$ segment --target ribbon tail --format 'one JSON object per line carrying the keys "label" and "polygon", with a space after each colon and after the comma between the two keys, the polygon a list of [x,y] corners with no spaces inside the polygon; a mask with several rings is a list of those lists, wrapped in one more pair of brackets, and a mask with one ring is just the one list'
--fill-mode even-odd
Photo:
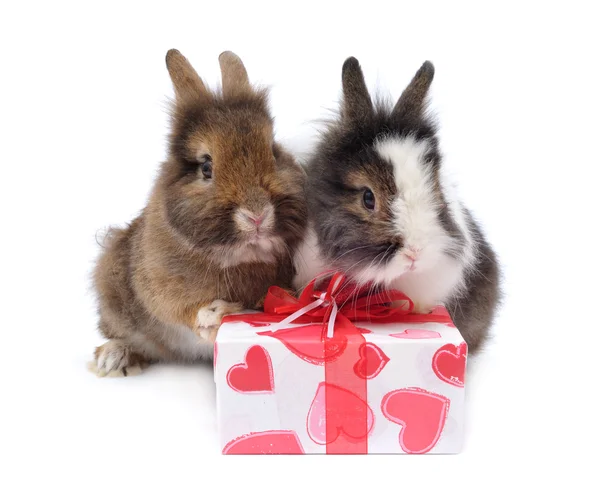
{"label": "ribbon tail", "polygon": [[[360,358],[360,352],[366,341],[362,333],[342,314],[338,314],[334,337],[323,341],[323,346],[339,340],[347,339],[347,345],[341,355],[334,361],[325,362],[325,394],[326,414],[343,412],[346,418],[344,422],[348,432],[339,430],[338,426],[327,426],[327,433],[337,434],[336,438],[326,445],[326,454],[368,454],[368,437],[373,421],[373,415],[367,403],[367,380],[356,375],[353,370],[355,364]],[[326,423],[339,423],[339,419],[326,419]]]}
{"label": "ribbon tail", "polygon": [[332,301],[331,313],[328,321],[327,334],[327,338],[331,339],[334,335],[335,327],[335,323],[338,313],[338,307],[335,301],[336,300]]}

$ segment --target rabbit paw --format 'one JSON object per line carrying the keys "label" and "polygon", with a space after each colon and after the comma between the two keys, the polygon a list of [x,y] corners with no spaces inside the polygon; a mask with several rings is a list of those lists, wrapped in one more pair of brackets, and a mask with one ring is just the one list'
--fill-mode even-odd
{"label": "rabbit paw", "polygon": [[88,369],[100,377],[122,377],[140,374],[143,368],[147,367],[147,362],[138,354],[132,352],[128,346],[121,340],[110,340],[103,345],[96,348],[94,356],[94,360],[88,363]]}
{"label": "rabbit paw", "polygon": [[420,302],[413,302],[414,304],[413,313],[418,314],[428,314],[432,311],[435,306],[434,305]]}
{"label": "rabbit paw", "polygon": [[242,311],[242,306],[237,303],[233,303],[222,300],[216,300],[206,306],[201,307],[197,313],[196,322],[196,330],[198,334],[202,339],[214,342],[216,338],[217,330],[221,323],[223,317],[228,314]]}
{"label": "rabbit paw", "polygon": [[211,326],[213,327],[208,327],[200,328],[198,331],[199,336],[204,340],[210,341],[210,342],[214,343],[216,340],[216,338],[219,326]]}

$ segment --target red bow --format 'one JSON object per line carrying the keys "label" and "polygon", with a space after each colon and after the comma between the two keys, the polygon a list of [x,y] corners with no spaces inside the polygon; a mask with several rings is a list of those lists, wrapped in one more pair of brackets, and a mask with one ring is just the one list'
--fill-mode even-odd
{"label": "red bow", "polygon": [[242,321],[252,324],[268,324],[281,322],[296,312],[306,310],[291,321],[298,324],[313,323],[326,323],[330,318],[332,311],[337,310],[336,320],[341,315],[353,322],[393,323],[398,322],[419,323],[432,322],[452,325],[452,321],[444,307],[436,307],[430,314],[413,314],[414,303],[401,291],[380,289],[370,285],[360,286],[350,281],[341,273],[335,273],[331,278],[325,291],[319,291],[315,289],[317,279],[312,280],[303,291],[299,300],[278,286],[271,286],[264,301],[264,313],[225,316],[222,322],[235,322]]}

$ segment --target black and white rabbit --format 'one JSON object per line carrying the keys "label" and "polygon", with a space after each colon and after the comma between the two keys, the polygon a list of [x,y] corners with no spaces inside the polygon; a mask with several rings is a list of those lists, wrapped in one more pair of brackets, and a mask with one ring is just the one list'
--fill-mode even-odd
{"label": "black and white rabbit", "polygon": [[445,304],[472,352],[480,347],[487,335],[499,301],[499,270],[496,256],[471,214],[456,197],[453,187],[444,176],[435,125],[426,113],[426,99],[434,74],[434,66],[426,61],[418,71],[393,108],[382,103],[372,103],[359,63],[352,57],[345,61],[342,71],[343,96],[340,117],[327,128],[307,167],[309,176],[307,186],[310,226],[307,237],[296,257],[295,288],[301,288],[319,273],[341,269],[360,283],[370,282],[402,291],[414,301],[416,312],[427,313],[438,303]]}

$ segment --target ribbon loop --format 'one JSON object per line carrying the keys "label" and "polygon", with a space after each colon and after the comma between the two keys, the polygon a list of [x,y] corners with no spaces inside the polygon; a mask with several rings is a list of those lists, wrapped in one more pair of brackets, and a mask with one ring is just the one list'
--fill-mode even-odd
{"label": "ribbon loop", "polygon": [[370,285],[360,286],[353,282],[349,282],[343,273],[335,273],[330,280],[324,292],[315,290],[317,278],[310,282],[298,299],[291,295],[281,288],[274,286],[270,288],[265,300],[263,313],[225,316],[223,322],[243,321],[262,325],[257,331],[273,332],[294,327],[299,324],[318,323],[326,324],[326,338],[332,338],[335,331],[336,323],[342,316],[352,322],[363,321],[377,323],[388,323],[403,322],[420,323],[431,322],[452,324],[452,320],[446,311],[427,314],[413,314],[414,304],[408,296],[396,290],[383,290]]}

